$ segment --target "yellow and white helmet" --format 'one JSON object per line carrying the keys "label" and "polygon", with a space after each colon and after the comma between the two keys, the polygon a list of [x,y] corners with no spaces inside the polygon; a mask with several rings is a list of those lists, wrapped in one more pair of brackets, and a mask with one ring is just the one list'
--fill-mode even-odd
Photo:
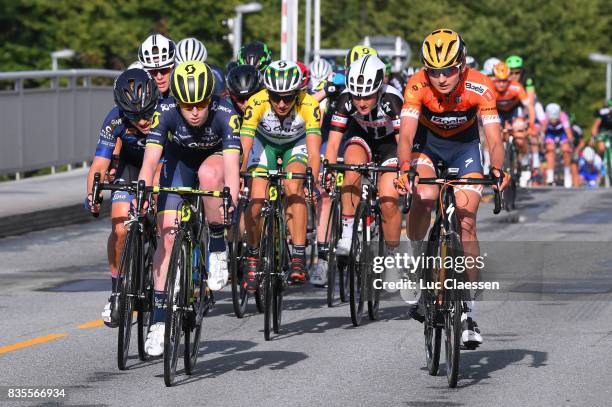
{"label": "yellow and white helmet", "polygon": [[452,30],[448,29],[438,29],[429,34],[425,39],[422,46],[422,60],[425,67],[432,69],[438,69],[456,66],[463,63],[465,59],[466,51],[465,43],[459,34]]}

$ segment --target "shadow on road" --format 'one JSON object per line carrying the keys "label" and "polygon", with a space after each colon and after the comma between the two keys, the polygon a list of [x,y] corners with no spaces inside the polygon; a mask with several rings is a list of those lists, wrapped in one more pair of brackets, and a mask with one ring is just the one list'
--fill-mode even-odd
{"label": "shadow on road", "polygon": [[[206,379],[217,377],[229,372],[244,372],[255,371],[266,367],[272,370],[282,370],[309,357],[305,354],[300,352],[280,351],[257,351],[255,352],[244,352],[208,359],[204,356],[199,359],[194,373],[190,376],[184,376],[184,370],[177,372],[177,379],[175,382],[175,386],[192,383]],[[162,378],[164,374],[160,374],[156,376]]]}
{"label": "shadow on road", "polygon": [[[484,351],[476,351],[462,352],[460,358],[461,370],[459,383],[458,387],[462,388],[478,384],[483,380],[491,378],[491,373],[501,370],[512,364],[520,364],[527,367],[536,368],[546,366],[548,352],[535,351],[524,349],[502,349],[504,350]],[[532,359],[528,363],[522,362],[526,358]],[[444,372],[445,367],[441,367],[441,371]]]}

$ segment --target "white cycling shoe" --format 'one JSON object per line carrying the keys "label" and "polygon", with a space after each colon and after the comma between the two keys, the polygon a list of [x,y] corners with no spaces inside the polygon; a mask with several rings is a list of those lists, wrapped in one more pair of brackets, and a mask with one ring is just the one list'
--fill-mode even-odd
{"label": "white cycling shoe", "polygon": [[471,317],[467,317],[467,314],[463,313],[462,316],[462,330],[463,330],[461,338],[464,346],[472,349],[477,347],[483,343],[483,339],[477,324]]}
{"label": "white cycling shoe", "polygon": [[153,356],[161,356],[163,353],[164,345],[165,323],[159,322],[151,326],[150,330],[147,336],[145,343],[145,351],[148,355]]}
{"label": "white cycling shoe", "polygon": [[310,276],[310,283],[314,286],[320,287],[324,287],[327,283],[328,261],[319,258],[315,269]]}
{"label": "white cycling shoe", "polygon": [[348,256],[350,251],[351,245],[351,237],[344,237],[340,238],[337,244],[336,251],[336,255],[339,256]]}
{"label": "white cycling shoe", "polygon": [[227,283],[229,275],[228,272],[228,264],[226,251],[219,252],[210,252],[208,259],[208,286],[211,290],[216,291],[221,290]]}

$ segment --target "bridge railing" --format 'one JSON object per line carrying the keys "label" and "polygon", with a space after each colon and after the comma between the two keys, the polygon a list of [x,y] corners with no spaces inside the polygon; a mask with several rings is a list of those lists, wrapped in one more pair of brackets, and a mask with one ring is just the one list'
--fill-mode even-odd
{"label": "bridge railing", "polygon": [[[15,173],[18,179],[23,172],[64,165],[69,165],[90,160],[93,155],[102,121],[113,105],[112,89],[109,80],[107,85],[95,85],[103,78],[116,78],[122,71],[93,69],[6,72],[0,73],[0,81],[6,83],[12,81],[13,85],[7,90],[0,90],[0,175]],[[25,87],[31,80],[41,80],[48,87]]]}

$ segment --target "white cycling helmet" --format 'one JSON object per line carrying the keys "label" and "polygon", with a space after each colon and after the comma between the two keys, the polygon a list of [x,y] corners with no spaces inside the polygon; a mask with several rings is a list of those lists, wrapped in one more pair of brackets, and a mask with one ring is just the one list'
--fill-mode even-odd
{"label": "white cycling helmet", "polygon": [[166,68],[174,65],[175,53],[175,45],[173,41],[161,34],[152,34],[140,45],[138,53],[138,58],[145,69]]}
{"label": "white cycling helmet", "polygon": [[139,61],[136,61],[129,65],[127,69],[144,69],[144,68],[143,64]]}
{"label": "white cycling helmet", "polygon": [[488,59],[484,62],[483,67],[482,73],[483,73],[488,76],[492,76],[493,74],[494,67],[502,60],[493,57]]}
{"label": "white cycling helmet", "polygon": [[560,116],[561,110],[560,106],[556,103],[551,103],[547,105],[545,109],[547,116],[549,120],[559,120]]}
{"label": "white cycling helmet", "polygon": [[264,86],[270,91],[277,93],[286,93],[296,91],[299,89],[302,81],[302,74],[300,69],[296,63],[291,61],[279,60],[271,63],[264,72],[263,78]]}
{"label": "white cycling helmet", "polygon": [[479,64],[478,63],[475,59],[474,57],[468,55],[467,57],[466,55],[466,65],[471,68],[473,69],[477,69],[479,68]]}
{"label": "white cycling helmet", "polygon": [[175,56],[177,64],[187,61],[198,61],[205,62],[207,57],[207,52],[206,48],[202,42],[195,38],[190,37],[183,39],[176,44],[176,56]]}
{"label": "white cycling helmet", "polygon": [[328,77],[332,72],[332,66],[327,60],[323,59],[319,59],[312,62],[309,67],[312,80],[316,82],[320,82],[328,78]]}
{"label": "white cycling helmet", "polygon": [[595,158],[595,152],[591,147],[587,146],[588,147],[585,147],[582,153],[582,155],[585,161],[589,162],[593,162]]}
{"label": "white cycling helmet", "polygon": [[376,56],[368,55],[354,61],[350,66],[347,75],[346,81],[347,87],[352,95],[362,97],[371,95],[377,92],[382,86],[385,73],[385,64]]}

